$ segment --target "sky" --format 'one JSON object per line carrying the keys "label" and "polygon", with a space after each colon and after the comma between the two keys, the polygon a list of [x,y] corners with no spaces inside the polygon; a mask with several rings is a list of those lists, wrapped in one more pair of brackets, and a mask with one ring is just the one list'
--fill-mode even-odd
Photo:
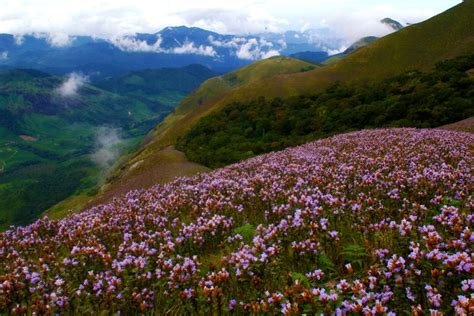
{"label": "sky", "polygon": [[138,32],[154,33],[165,27],[182,25],[199,27],[225,34],[253,34],[266,31],[277,32],[288,30],[295,30],[299,31],[314,28],[328,27],[348,39],[355,39],[368,35],[381,35],[382,30],[378,21],[385,17],[391,17],[403,23],[416,23],[433,16],[463,1],[460,0],[301,0],[240,0],[236,1],[216,0],[195,0],[191,1],[179,0],[0,0],[0,33],[22,34],[37,32],[55,33],[59,40],[71,35],[90,35],[98,37],[110,38]]}

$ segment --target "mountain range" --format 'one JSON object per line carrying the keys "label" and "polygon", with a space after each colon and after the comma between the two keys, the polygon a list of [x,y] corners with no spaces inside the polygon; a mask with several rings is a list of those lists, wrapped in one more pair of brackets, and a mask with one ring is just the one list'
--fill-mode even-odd
{"label": "mountain range", "polygon": [[[132,189],[147,187],[172,180],[175,176],[184,176],[208,170],[217,165],[192,156],[189,143],[198,144],[189,136],[196,124],[235,103],[247,104],[262,96],[271,100],[276,97],[286,98],[311,95],[322,92],[337,81],[351,83],[369,80],[384,80],[411,70],[428,71],[439,61],[471,53],[468,27],[469,13],[459,9],[471,5],[465,3],[431,20],[404,28],[400,23],[388,18],[380,21],[397,32],[384,38],[366,37],[351,45],[340,54],[328,56],[345,44],[326,29],[299,32],[269,33],[242,36],[224,35],[197,28],[169,27],[155,34],[138,34],[107,39],[101,39],[84,36],[57,38],[50,34],[0,35],[1,64],[3,80],[0,125],[4,147],[1,152],[2,168],[0,192],[4,197],[1,209],[9,209],[2,218],[4,228],[11,223],[20,224],[29,222],[46,209],[51,217],[61,217],[70,209],[75,210],[109,200]],[[120,148],[105,148],[116,152],[105,169],[90,159],[100,149],[101,138],[113,141]],[[83,81],[72,97],[58,97],[59,87],[70,80]],[[58,177],[74,173],[69,189],[60,191]],[[39,196],[49,197],[35,208],[30,206]],[[435,35],[450,44],[449,48],[431,40]],[[47,187],[56,194],[44,195],[41,190]],[[244,158],[266,150],[245,153]],[[188,157],[174,148],[177,143]],[[38,70],[17,70],[18,67]],[[232,117],[239,118],[239,113],[235,112]],[[230,162],[236,160],[229,155]]]}
{"label": "mountain range", "polygon": [[[368,36],[344,46],[327,30],[262,34],[243,36],[221,35],[196,28],[170,27],[158,33],[103,39],[36,34],[20,37],[1,35],[0,98],[0,314],[249,315],[351,314],[382,315],[471,315],[473,303],[472,260],[474,105],[474,0],[468,0],[424,22],[405,26],[389,18],[379,21],[395,32],[382,38]],[[342,47],[336,55],[330,45]]]}
{"label": "mountain range", "polygon": [[76,36],[57,39],[54,35],[42,33],[18,36],[7,34],[0,34],[0,68],[33,68],[49,73],[62,75],[75,71],[80,71],[90,76],[92,80],[101,80],[103,77],[124,74],[129,71],[169,67],[181,67],[193,64],[200,64],[221,73],[233,70],[261,59],[277,55],[287,55],[301,51],[320,51],[339,49],[340,40],[320,38],[308,31],[304,33],[290,32],[283,34],[270,34],[250,36],[223,35],[198,28],[182,27],[168,27],[157,33],[151,34],[139,34],[103,39],[86,36]]}
{"label": "mountain range", "polygon": [[[474,53],[474,42],[471,25],[474,2],[466,1],[457,6],[422,23],[411,25],[395,33],[373,41],[327,66],[308,66],[294,59],[278,57],[258,62],[234,72],[207,81],[182,102],[175,112],[169,116],[148,135],[140,150],[135,153],[130,159],[117,170],[96,198],[89,201],[91,205],[109,200],[113,197],[132,189],[150,186],[154,183],[161,183],[169,181],[170,173],[166,172],[167,178],[160,177],[164,170],[169,170],[166,160],[174,150],[174,145],[189,133],[192,127],[213,113],[218,113],[228,105],[238,102],[250,102],[262,97],[269,99],[297,97],[303,95],[311,95],[325,91],[337,82],[349,84],[359,84],[369,82],[382,82],[387,79],[396,80],[397,75],[408,74],[412,71],[421,72],[432,71],[437,63],[460,56],[470,55]],[[152,161],[163,161],[158,165]]]}
{"label": "mountain range", "polygon": [[[54,74],[63,75],[74,71],[86,74],[94,81],[98,81],[108,76],[122,75],[130,71],[171,67],[175,68],[195,64],[201,64],[216,72],[225,73],[259,60],[278,55],[287,56],[302,52],[320,52],[331,55],[342,50],[348,44],[333,31],[327,28],[313,29],[300,32],[292,31],[281,33],[266,33],[251,35],[225,35],[194,27],[178,26],[180,27],[168,27],[156,33],[148,34],[143,33],[105,38],[86,36],[72,36],[43,33],[24,34],[22,35],[0,34],[0,69],[17,68],[31,68]],[[388,25],[396,30],[399,23],[391,19],[385,19],[380,22]]]}

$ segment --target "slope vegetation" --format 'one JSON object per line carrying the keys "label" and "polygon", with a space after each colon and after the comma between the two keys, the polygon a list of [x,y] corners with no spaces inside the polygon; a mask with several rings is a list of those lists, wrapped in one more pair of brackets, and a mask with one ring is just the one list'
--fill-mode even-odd
{"label": "slope vegetation", "polygon": [[319,93],[309,96],[302,96],[284,99],[278,98],[271,100],[261,98],[247,102],[233,102],[203,118],[179,139],[176,148],[184,152],[189,159],[213,168],[227,165],[252,156],[300,144],[322,137],[347,131],[381,127],[436,127],[474,116],[474,82],[467,72],[474,68],[474,54],[439,63],[434,70],[425,73],[413,71],[374,83],[338,83]]}

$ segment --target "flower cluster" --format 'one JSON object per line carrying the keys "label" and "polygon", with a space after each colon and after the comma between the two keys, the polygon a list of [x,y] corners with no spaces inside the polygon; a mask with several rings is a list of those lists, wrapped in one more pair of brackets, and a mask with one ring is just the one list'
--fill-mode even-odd
{"label": "flower cluster", "polygon": [[473,153],[474,135],[440,130],[382,129],[340,135],[276,153],[261,156],[206,174],[176,180],[169,184],[129,193],[109,203],[57,221],[44,218],[27,227],[12,228],[0,236],[0,314],[96,313],[219,314],[231,313],[336,314],[392,315],[396,314],[469,315],[474,314],[474,224],[474,160]]}

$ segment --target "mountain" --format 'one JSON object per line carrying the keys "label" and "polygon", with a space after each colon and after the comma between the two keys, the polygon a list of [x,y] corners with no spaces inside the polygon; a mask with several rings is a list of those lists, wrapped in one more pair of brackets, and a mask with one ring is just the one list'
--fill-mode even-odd
{"label": "mountain", "polygon": [[379,80],[415,69],[423,71],[432,69],[436,63],[441,61],[459,56],[472,54],[474,50],[474,41],[470,26],[474,4],[470,2],[464,2],[449,10],[424,22],[405,28],[398,32],[390,34],[355,52],[334,65],[326,67],[319,67],[312,71],[276,76],[270,80],[255,81],[252,85],[239,87],[230,92],[214,106],[217,108],[223,104],[244,99],[250,100],[260,96],[272,97],[296,95],[320,91],[338,80],[348,82],[370,80]]}
{"label": "mountain", "polygon": [[[341,53],[335,54],[329,57],[323,61],[325,65],[329,65],[334,64],[348,56],[350,54],[359,49],[369,45],[379,39],[379,37],[373,36],[367,36],[360,39],[349,46],[346,50]],[[388,18],[386,18],[379,21],[383,24],[388,26],[393,31],[399,31],[405,27],[395,20]]]}
{"label": "mountain", "polygon": [[395,31],[398,31],[404,28],[404,26],[399,22],[390,18],[385,18],[380,21],[380,22],[385,25],[389,26],[391,28]]}
{"label": "mountain", "polygon": [[323,61],[322,63],[327,66],[332,65],[347,57],[348,56],[358,50],[369,45],[379,39],[378,37],[373,36],[369,36],[360,39],[351,45],[345,50],[341,53],[330,56]]}
{"label": "mountain", "polygon": [[[182,98],[214,73],[203,66],[189,66],[182,69],[165,69],[136,72],[117,78],[107,78],[101,87],[87,83],[87,78],[76,73],[64,78],[55,76],[35,70],[17,69],[0,72],[0,231],[12,224],[26,224],[36,219],[39,214],[65,198],[80,192],[92,196],[96,185],[103,180],[115,161],[142,141],[143,136],[166,116]],[[175,81],[168,84],[163,84],[171,78]],[[141,98],[134,97],[139,93]]]}
{"label": "mountain", "polygon": [[283,34],[268,33],[257,35],[224,35],[198,28],[181,26],[179,27],[168,27],[154,34],[138,34],[105,39],[82,36],[59,37],[52,34],[38,33],[20,36],[8,34],[0,34],[0,67],[23,68],[31,68],[55,74],[63,75],[73,71],[80,71],[90,76],[92,81],[101,81],[104,77],[123,75],[130,71],[170,67],[176,68],[196,64],[201,64],[216,72],[224,73],[249,64],[255,61],[278,55],[287,55],[301,51],[325,51],[338,48],[343,44],[329,35],[328,31],[287,32]]}
{"label": "mountain", "polygon": [[[233,86],[222,77],[205,82],[197,91],[183,101],[173,114],[148,135],[146,143],[130,160],[119,169],[106,185],[104,193],[97,201],[104,201],[111,198],[117,192],[125,192],[130,189],[149,186],[155,182],[160,182],[160,178],[146,177],[147,172],[157,167],[152,162],[161,155],[160,151],[171,146],[202,118],[235,102],[249,102],[261,96],[271,99],[277,97],[289,98],[293,96],[315,94],[323,91],[338,81],[348,84],[371,81],[379,81],[414,70],[421,71],[430,71],[440,61],[474,53],[474,40],[471,29],[472,14],[474,10],[474,1],[466,1],[453,8],[422,23],[412,25],[378,40],[367,46],[357,50],[337,63],[329,66],[315,68],[309,71],[293,71],[286,74],[279,74],[258,79],[252,72],[247,72],[245,76],[256,78],[249,83],[243,82]],[[269,63],[277,66],[276,60],[270,60]],[[162,164],[159,168],[167,170],[166,165]]]}
{"label": "mountain", "polygon": [[359,49],[367,46],[374,42],[378,39],[378,37],[370,36],[369,36],[361,39],[352,44],[352,45],[343,52],[344,55],[348,55],[355,51]]}
{"label": "mountain", "polygon": [[94,83],[101,88],[119,94],[126,95],[132,98],[149,102],[158,102],[173,107],[202,83],[208,79],[218,74],[201,65],[196,64],[178,68],[144,69],[146,70],[135,71],[116,77],[108,77],[101,81]]}

